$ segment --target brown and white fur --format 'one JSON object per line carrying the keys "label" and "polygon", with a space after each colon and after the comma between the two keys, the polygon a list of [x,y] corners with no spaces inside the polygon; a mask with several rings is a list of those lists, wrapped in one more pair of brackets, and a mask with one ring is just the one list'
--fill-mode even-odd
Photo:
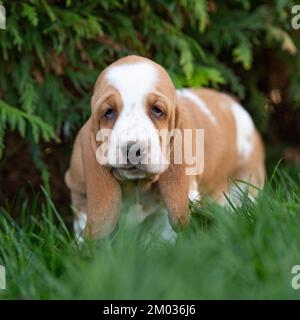
{"label": "brown and white fur", "polygon": [[[196,200],[206,195],[221,203],[226,203],[224,194],[230,195],[232,186],[229,178],[244,180],[259,188],[263,187],[265,175],[263,143],[248,113],[231,96],[209,89],[188,89],[176,90],[168,74],[161,66],[146,58],[135,56],[128,56],[117,61],[106,68],[97,79],[91,103],[91,115],[78,134],[75,141],[70,166],[64,179],[71,192],[72,204],[77,214],[74,225],[77,236],[85,229],[85,236],[102,237],[108,235],[115,229],[120,217],[120,212],[125,215],[127,223],[135,225],[141,223],[150,215],[162,218],[160,223],[162,238],[174,239],[177,231],[188,225],[189,219],[188,199]],[[156,129],[171,129],[182,129],[204,129],[204,170],[196,176],[185,175],[186,163],[180,164],[167,163]],[[118,149],[133,143],[142,146],[145,141],[150,141],[151,148],[145,151],[156,159],[155,165],[150,164],[132,168],[114,163]],[[96,150],[102,143],[96,141],[97,132],[103,129],[112,129],[109,141],[107,163],[100,163],[96,156]],[[254,196],[257,190],[251,187],[248,192]]]}

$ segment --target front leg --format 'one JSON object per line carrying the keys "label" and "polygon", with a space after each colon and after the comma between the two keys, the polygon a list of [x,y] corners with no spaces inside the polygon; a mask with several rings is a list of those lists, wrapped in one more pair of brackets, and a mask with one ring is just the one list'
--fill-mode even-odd
{"label": "front leg", "polygon": [[80,243],[83,242],[83,236],[87,221],[87,202],[86,195],[77,192],[71,191],[71,195],[73,211],[74,211],[73,224],[73,230],[75,235],[75,239]]}

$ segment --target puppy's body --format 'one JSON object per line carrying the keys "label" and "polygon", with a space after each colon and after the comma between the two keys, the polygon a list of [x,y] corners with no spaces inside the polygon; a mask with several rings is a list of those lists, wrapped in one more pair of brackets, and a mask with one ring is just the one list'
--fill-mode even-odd
{"label": "puppy's body", "polygon": [[[92,116],[81,130],[75,141],[70,167],[66,175],[66,182],[71,191],[72,203],[78,213],[81,223],[75,222],[75,229],[79,230],[83,228],[86,222],[81,215],[87,213],[87,223],[90,228],[95,228],[92,234],[109,234],[114,228],[119,218],[119,213],[123,214],[127,224],[140,224],[149,216],[160,216],[159,225],[163,238],[174,239],[175,234],[167,219],[168,214],[174,227],[188,223],[188,199],[197,200],[204,196],[209,196],[223,204],[225,200],[224,193],[236,200],[234,195],[230,194],[232,185],[229,178],[243,180],[260,188],[263,186],[265,174],[263,146],[259,135],[249,115],[234,99],[229,96],[210,89],[184,89],[175,91],[171,82],[163,69],[148,59],[137,57],[128,57],[120,60],[103,72],[96,84],[92,107]],[[116,121],[105,125],[111,127],[113,134],[117,127],[122,125],[122,130],[136,130],[138,136],[138,121],[148,121],[139,108],[144,108],[144,102],[147,98],[146,94],[152,95],[152,91],[158,91],[166,96],[167,111],[168,117],[164,122],[150,117],[151,121],[142,127],[151,129],[152,122],[158,130],[163,127],[170,129],[178,128],[182,131],[186,129],[191,129],[194,135],[196,129],[204,129],[204,168],[200,174],[186,176],[183,172],[185,165],[170,164],[168,168],[161,170],[163,166],[159,166],[158,172],[153,173],[153,167],[144,169],[151,173],[142,178],[134,179],[127,178],[135,170],[124,173],[119,168],[107,169],[95,161],[95,152],[96,148],[95,135],[104,123],[97,127],[97,114],[94,110],[95,100],[104,95],[112,83],[107,83],[108,74],[118,74],[113,68],[123,64],[130,70],[131,64],[135,73],[139,63],[148,64],[157,71],[157,79],[154,85],[155,89],[149,86],[145,86],[149,91],[138,97],[143,102],[135,103],[134,96],[134,90],[130,93],[133,97],[120,94],[123,106]],[[126,126],[126,121],[130,122],[130,108],[136,112],[136,128]],[[257,189],[249,188],[250,194],[255,195]],[[193,139],[193,149],[197,148],[197,141]],[[122,118],[127,116],[128,120],[121,122]],[[150,140],[156,139],[151,132]],[[133,81],[128,72],[129,82]],[[126,104],[125,98],[131,103]],[[109,226],[104,229],[103,225]]]}
{"label": "puppy's body", "polygon": [[[232,98],[224,93],[220,93],[214,90],[205,88],[201,89],[191,89],[177,90],[179,104],[186,123],[185,127],[195,129],[200,128],[204,129],[204,171],[199,175],[190,179],[190,191],[194,192],[197,187],[200,195],[209,195],[214,199],[223,203],[224,201],[224,194],[230,191],[231,184],[228,178],[244,180],[260,188],[264,185],[265,172],[264,167],[264,153],[262,141],[248,113]],[[251,193],[256,194],[255,189],[250,189]],[[196,180],[196,187],[194,182]]]}

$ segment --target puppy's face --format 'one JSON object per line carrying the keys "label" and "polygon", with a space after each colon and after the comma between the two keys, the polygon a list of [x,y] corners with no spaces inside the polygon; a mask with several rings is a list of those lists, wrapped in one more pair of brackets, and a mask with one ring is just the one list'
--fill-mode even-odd
{"label": "puppy's face", "polygon": [[142,179],[160,174],[166,170],[168,166],[167,151],[160,135],[161,129],[165,132],[173,130],[175,122],[175,114],[176,94],[173,84],[165,70],[160,66],[148,59],[135,57],[126,57],[111,65],[100,75],[96,83],[94,94],[92,100],[92,110],[94,121],[94,126],[98,132],[98,152],[100,146],[101,152],[97,153],[98,162],[113,169],[117,177],[125,179]]}

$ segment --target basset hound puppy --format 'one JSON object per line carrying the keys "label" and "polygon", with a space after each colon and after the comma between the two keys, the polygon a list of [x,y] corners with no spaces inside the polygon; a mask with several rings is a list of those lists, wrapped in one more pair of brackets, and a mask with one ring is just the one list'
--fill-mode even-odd
{"label": "basset hound puppy", "polygon": [[[123,217],[128,225],[140,224],[151,216],[160,223],[162,237],[166,239],[174,239],[178,230],[187,226],[189,222],[189,200],[198,200],[202,197],[207,196],[221,203],[225,203],[227,199],[238,200],[234,195],[236,184],[232,183],[232,179],[246,180],[249,194],[255,196],[258,189],[263,187],[265,177],[264,154],[263,144],[250,116],[235,99],[230,96],[211,89],[186,89],[176,90],[168,74],[162,66],[146,58],[137,56],[128,56],[118,60],[106,68],[97,79],[91,101],[91,115],[79,132],[75,141],[69,169],[65,176],[65,181],[71,192],[72,204],[76,213],[74,225],[75,231],[78,237],[83,230],[86,237],[101,238],[111,234],[118,224],[119,219]],[[185,158],[186,145],[192,149],[191,153],[197,157]],[[201,158],[199,170],[188,170]],[[186,135],[177,143],[175,131]],[[165,132],[169,139],[164,140],[159,132]],[[180,153],[179,160],[175,158],[175,148]],[[195,133],[200,131],[199,142]]]}

